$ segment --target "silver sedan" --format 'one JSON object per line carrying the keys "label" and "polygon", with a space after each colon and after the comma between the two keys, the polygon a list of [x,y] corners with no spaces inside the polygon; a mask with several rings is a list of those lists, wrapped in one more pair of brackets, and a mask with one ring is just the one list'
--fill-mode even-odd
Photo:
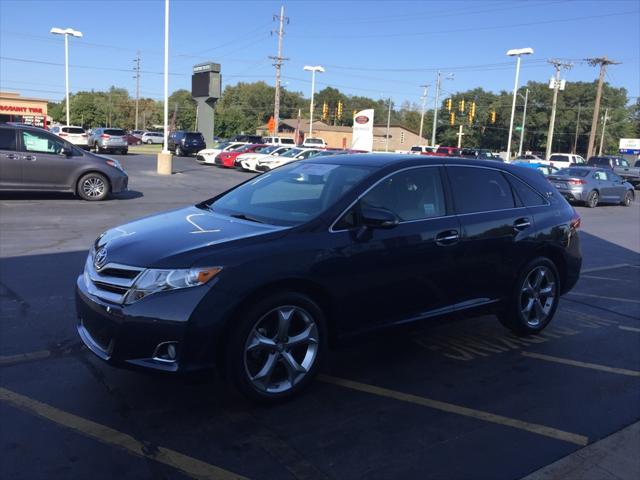
{"label": "silver sedan", "polygon": [[610,170],[587,167],[570,167],[561,170],[547,177],[549,182],[570,202],[580,202],[591,208],[595,207],[600,203],[611,203],[629,206],[634,198],[634,187]]}

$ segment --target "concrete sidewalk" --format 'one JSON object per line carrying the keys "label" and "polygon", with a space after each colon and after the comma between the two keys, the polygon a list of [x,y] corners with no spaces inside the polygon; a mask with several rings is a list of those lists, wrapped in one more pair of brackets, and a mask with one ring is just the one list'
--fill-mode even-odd
{"label": "concrete sidewalk", "polygon": [[640,479],[640,421],[620,431],[592,444],[525,477],[521,480],[635,480]]}

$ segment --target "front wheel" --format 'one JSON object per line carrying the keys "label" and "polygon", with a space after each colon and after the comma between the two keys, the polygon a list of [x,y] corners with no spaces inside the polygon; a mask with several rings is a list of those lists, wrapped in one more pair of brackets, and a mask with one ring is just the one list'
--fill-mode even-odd
{"label": "front wheel", "polygon": [[598,205],[599,199],[599,195],[597,191],[593,190],[589,194],[586,201],[586,206],[589,208],[594,208]]}
{"label": "front wheel", "polygon": [[182,156],[183,154],[183,152],[180,146],[176,146],[175,151],[175,155],[178,156]]}
{"label": "front wheel", "polygon": [[80,178],[78,182],[77,191],[78,195],[83,199],[89,201],[97,201],[104,200],[107,196],[109,192],[109,186],[107,178],[103,175],[98,173],[89,173]]}
{"label": "front wheel", "polygon": [[633,200],[634,196],[633,192],[629,190],[629,191],[626,192],[622,202],[622,205],[628,207],[630,206]]}
{"label": "front wheel", "polygon": [[224,366],[226,375],[243,394],[252,400],[264,403],[272,403],[286,399],[298,393],[308,386],[317,373],[326,342],[326,325],[323,313],[316,303],[305,295],[293,292],[284,292],[267,297],[239,315],[230,338],[225,347]]}
{"label": "front wheel", "polygon": [[537,333],[543,330],[553,318],[558,305],[560,288],[558,272],[553,262],[543,256],[531,261],[523,270],[517,280],[504,309],[498,316],[501,323],[506,327],[519,335],[528,335]]}

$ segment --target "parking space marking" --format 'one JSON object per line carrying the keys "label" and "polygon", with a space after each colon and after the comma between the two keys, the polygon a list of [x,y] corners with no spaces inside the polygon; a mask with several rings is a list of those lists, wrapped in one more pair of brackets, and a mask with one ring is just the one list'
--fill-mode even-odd
{"label": "parking space marking", "polygon": [[640,328],[631,327],[625,326],[619,326],[618,328],[622,330],[630,331],[635,332],[640,332]]}
{"label": "parking space marking", "polygon": [[224,480],[236,479],[241,480],[247,478],[170,449],[158,446],[148,446],[131,436],[109,427],[75,415],[22,395],[7,389],[0,387],[0,400],[28,412],[39,416],[105,444],[121,448],[132,454],[159,462],[179,470],[191,477],[199,479]]}
{"label": "parking space marking", "polygon": [[379,396],[426,407],[449,413],[456,414],[522,430],[585,447],[588,443],[588,437],[564,431],[543,425],[528,422],[462,406],[384,388],[323,374],[318,377],[320,381],[342,387]]}
{"label": "parking space marking", "polygon": [[623,279],[607,277],[595,276],[590,275],[586,274],[588,275],[581,275],[581,278],[585,278],[592,279],[610,281],[626,281]]}
{"label": "parking space marking", "polygon": [[624,263],[622,264],[618,264],[607,266],[599,267],[595,267],[581,270],[581,274],[589,273],[608,270],[612,269],[616,269],[626,267],[632,267],[635,265],[626,264],[628,263]]}
{"label": "parking space marking", "polygon": [[573,366],[590,369],[616,374],[629,376],[640,377],[640,371],[611,367],[603,365],[584,362],[558,357],[524,351],[520,353],[524,356],[541,360]]}
{"label": "parking space marking", "polygon": [[615,301],[631,303],[640,304],[640,300],[628,299],[629,298],[613,297],[599,295],[583,293],[571,291],[566,294],[570,295],[581,296],[585,297],[596,298]]}
{"label": "parking space marking", "polygon": [[13,355],[7,356],[0,356],[0,367],[9,366],[25,362],[37,360],[47,358],[51,356],[51,352],[48,350],[40,350],[42,351],[37,351]]}

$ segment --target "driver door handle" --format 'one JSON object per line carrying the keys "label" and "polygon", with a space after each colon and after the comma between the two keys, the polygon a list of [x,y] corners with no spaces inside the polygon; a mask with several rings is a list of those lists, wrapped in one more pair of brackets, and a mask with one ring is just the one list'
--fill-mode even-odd
{"label": "driver door handle", "polygon": [[14,154],[6,154],[6,158],[11,159],[9,160],[13,160],[18,158],[18,155]]}
{"label": "driver door handle", "polygon": [[36,161],[37,159],[38,158],[34,155],[26,155],[22,158],[28,161]]}
{"label": "driver door handle", "polygon": [[440,233],[436,235],[435,240],[436,244],[440,246],[446,246],[456,244],[459,240],[459,234],[457,230],[448,230]]}
{"label": "driver door handle", "polygon": [[521,231],[531,226],[531,224],[528,218],[521,218],[519,219],[518,219],[514,222],[513,227],[517,230]]}

